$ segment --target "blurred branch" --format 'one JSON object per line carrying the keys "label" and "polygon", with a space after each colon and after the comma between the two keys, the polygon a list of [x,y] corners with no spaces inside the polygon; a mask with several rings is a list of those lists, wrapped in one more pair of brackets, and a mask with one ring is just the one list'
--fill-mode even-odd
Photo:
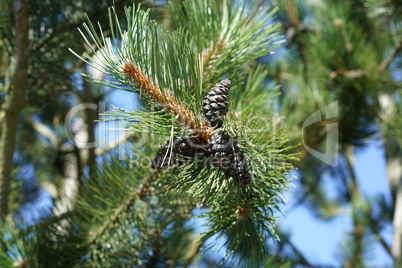
{"label": "blurred branch", "polygon": [[150,184],[151,184],[155,176],[157,176],[156,171],[151,171],[149,175],[143,179],[141,184],[140,184],[138,189],[135,191],[124,201],[123,200],[121,204],[109,218],[105,220],[104,224],[97,229],[93,231],[90,239],[89,240],[89,244],[96,244],[98,240],[111,226],[118,221],[123,214],[129,210],[137,199],[141,200],[146,197],[149,193]]}
{"label": "blurred branch", "polygon": [[[75,30],[80,26],[82,26],[83,20],[78,21],[70,24],[66,24],[56,30],[55,30],[50,34],[45,37],[36,44],[33,46],[32,51],[34,53],[38,53],[41,48],[47,43],[48,43],[53,39],[62,34]],[[88,18],[92,21],[94,21],[102,17],[107,16],[107,12],[109,8],[110,7],[105,7],[105,8],[97,10],[91,14],[88,15]],[[123,0],[115,0],[114,2],[114,6],[117,7],[122,6],[124,2]]]}
{"label": "blurred branch", "polygon": [[395,46],[392,51],[390,55],[380,64],[379,68],[379,72],[384,72],[387,68],[401,51],[402,51],[402,38],[400,38],[400,39]]}
{"label": "blurred branch", "polygon": [[31,119],[31,118],[27,116],[24,118],[27,123],[31,125],[34,129],[36,131],[40,134],[47,138],[51,143],[53,145],[57,148],[59,144],[59,140],[55,133],[49,127],[42,123],[37,121],[36,122]]}
{"label": "blurred branch", "polygon": [[302,196],[299,197],[294,204],[288,211],[287,209],[287,214],[289,214],[294,210],[305,202],[309,196],[311,196],[316,189],[319,184],[322,177],[321,174],[319,174],[315,177],[314,182],[313,182],[309,185],[308,186],[308,190],[307,188],[304,192],[303,190]]}
{"label": "blurred branch", "polygon": [[364,96],[353,86],[350,87],[348,87],[348,90],[353,94],[357,101],[358,101],[374,114],[376,117],[382,121],[386,121],[388,117],[381,112],[376,109],[373,105],[369,104]]}
{"label": "blurred branch", "polygon": [[[85,120],[87,135],[87,143],[94,145],[88,147],[86,153],[87,151],[88,158],[86,163],[89,168],[89,173],[91,177],[95,172],[96,159],[95,150],[95,128],[96,112],[92,109],[85,109]],[[92,104],[97,105],[97,101],[94,98],[91,85],[86,79],[83,79],[83,93],[82,95],[84,104]],[[86,74],[85,68],[82,72]]]}
{"label": "blurred branch", "polygon": [[362,197],[359,189],[358,186],[356,175],[353,168],[354,161],[353,160],[353,146],[349,146],[349,147],[345,149],[345,153],[344,154],[346,161],[350,178],[349,188],[350,194],[351,197],[356,196],[354,197],[360,198]]}
{"label": "blurred branch", "polygon": [[300,264],[305,265],[308,267],[314,268],[318,268],[318,266],[313,265],[307,261],[307,260],[303,255],[296,247],[294,244],[289,241],[287,241],[288,244],[296,254],[298,256]]}
{"label": "blurred branch", "polygon": [[304,256],[290,240],[287,235],[283,232],[279,230],[278,231],[278,232],[281,236],[281,238],[283,241],[284,242],[280,244],[285,244],[291,247],[293,251],[297,256],[298,259],[300,259],[296,262],[299,262],[301,264],[311,268],[316,268],[321,267],[323,266],[316,266],[310,263]]}
{"label": "blurred branch", "polygon": [[300,21],[299,21],[297,9],[293,1],[294,0],[286,0],[286,10],[290,23],[292,26],[297,28],[299,24]]}
{"label": "blurred branch", "polygon": [[138,135],[138,133],[134,132],[125,132],[125,133],[114,140],[107,146],[100,148],[99,147],[95,149],[95,155],[98,156],[103,154],[115,148],[120,145],[120,144],[125,142],[129,139]]}
{"label": "blurred branch", "polygon": [[297,46],[297,49],[299,53],[303,68],[303,76],[305,81],[309,80],[308,79],[307,72],[307,55],[305,46],[302,38],[301,32],[306,33],[308,28],[308,27],[300,22],[298,15],[297,7],[294,2],[294,0],[286,0],[286,10],[289,22],[286,26],[284,25],[286,29],[286,40],[289,46],[294,39]]}
{"label": "blurred branch", "polygon": [[402,216],[402,182],[399,182],[397,189],[396,196],[396,200],[394,200],[394,205],[395,209],[393,221],[394,233],[392,250],[392,254],[395,260],[396,264],[401,264],[402,262],[402,248],[402,226],[401,222]]}
{"label": "blurred branch", "polygon": [[389,84],[389,85],[397,87],[402,88],[402,82],[392,81],[394,80],[388,80],[390,81],[385,81],[385,83]]}
{"label": "blurred branch", "polygon": [[[189,265],[193,264],[195,258],[198,254],[203,244],[204,243],[199,242],[195,242],[189,246],[189,256],[184,264],[184,267],[188,267]],[[198,239],[193,239],[196,240]]]}
{"label": "blurred branch", "polygon": [[378,225],[370,215],[369,211],[366,211],[366,216],[368,217],[369,221],[369,226],[372,231],[378,240],[390,257],[392,257],[391,247],[390,246],[384,239],[381,235],[379,229],[378,230]]}
{"label": "blurred branch", "polygon": [[[37,121],[33,121],[30,117],[25,117],[25,121],[29,124],[40,134],[47,138],[52,144],[53,145],[57,147],[59,146],[59,139],[51,129],[51,128],[42,123]],[[126,142],[129,139],[138,135],[138,133],[134,132],[125,132],[125,134],[120,136],[114,140],[107,146],[100,148],[99,147],[95,148],[95,155],[97,156],[102,155],[107,152],[114,149],[122,143]],[[86,159],[83,159],[83,162],[86,163]],[[71,150],[70,150],[66,152],[71,152]]]}
{"label": "blurred branch", "polygon": [[351,198],[352,217],[354,226],[353,232],[353,251],[350,255],[351,259],[346,259],[343,267],[347,267],[352,268],[361,266],[361,261],[363,257],[363,239],[365,231],[364,219],[358,216],[359,212],[362,208],[363,198],[361,194],[360,190],[358,186],[357,179],[353,166],[354,164],[353,147],[349,146],[345,151],[345,157],[350,177],[350,182],[348,183],[348,187]]}
{"label": "blurred branch", "polygon": [[[337,70],[333,71],[329,76],[330,79],[333,79],[338,75],[350,78],[358,78],[365,74],[362,70],[346,70],[342,67],[341,60],[339,56],[334,50],[331,50],[331,56],[334,62],[337,67]],[[353,94],[354,98],[358,101],[369,110],[379,119],[382,121],[386,121],[387,117],[382,113],[376,109],[373,105],[369,104],[366,99],[361,93],[355,86],[351,86],[346,89],[351,93]]]}
{"label": "blurred branch", "polygon": [[160,236],[161,235],[160,232],[155,231],[154,235],[154,241],[152,247],[152,255],[149,260],[146,267],[152,268],[157,266],[158,261],[161,256],[161,253],[163,249],[161,244],[158,240],[158,239]]}

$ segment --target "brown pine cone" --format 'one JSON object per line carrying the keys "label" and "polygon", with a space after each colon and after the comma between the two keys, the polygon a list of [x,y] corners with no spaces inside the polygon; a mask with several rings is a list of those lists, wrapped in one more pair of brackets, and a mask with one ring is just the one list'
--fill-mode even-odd
{"label": "brown pine cone", "polygon": [[234,178],[234,180],[241,184],[245,186],[250,186],[252,181],[245,158],[239,147],[237,146],[229,136],[216,133],[211,136],[210,142],[211,146],[210,150],[211,154],[210,158],[213,165],[223,171],[230,176]]}
{"label": "brown pine cone", "polygon": [[203,104],[204,108],[204,112],[208,122],[209,122],[210,126],[221,127],[223,122],[223,118],[228,111],[228,104],[229,104],[228,100],[229,96],[228,93],[230,89],[231,84],[230,80],[226,79],[221,81],[221,82],[216,84],[207,94],[204,98]]}

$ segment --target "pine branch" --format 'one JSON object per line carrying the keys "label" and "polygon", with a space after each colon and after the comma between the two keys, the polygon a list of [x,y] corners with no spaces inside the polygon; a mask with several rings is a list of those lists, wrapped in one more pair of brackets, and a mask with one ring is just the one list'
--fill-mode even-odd
{"label": "pine branch", "polygon": [[[196,116],[200,109],[201,104],[202,78],[199,72],[198,54],[194,50],[194,46],[185,43],[188,39],[187,33],[183,31],[178,31],[172,34],[165,33],[149,19],[148,12],[127,8],[126,13],[128,23],[126,31],[121,30],[115,10],[111,8],[110,13],[111,26],[114,27],[112,23],[117,23],[117,30],[112,29],[113,40],[120,38],[123,42],[115,45],[118,54],[116,58],[110,39],[98,36],[92,24],[85,25],[85,29],[89,34],[89,39],[83,34],[87,44],[95,43],[101,63],[95,63],[88,61],[92,58],[88,53],[81,57],[75,53],[80,58],[95,68],[117,79],[118,83],[87,77],[93,81],[103,84],[109,83],[109,85],[126,90],[138,93],[149,98],[144,98],[151,108],[162,108],[162,112],[169,113],[174,116],[176,121],[181,122],[190,134],[205,140],[211,135],[212,129],[208,128],[205,123]],[[163,113],[155,114],[151,117],[144,113],[131,113],[131,120],[135,116],[140,117],[138,121],[148,122],[150,127],[166,127],[165,129],[170,131],[171,127],[167,127],[172,123]],[[139,43],[143,38],[149,40]],[[165,136],[170,132],[162,131]],[[160,50],[161,46],[167,50]]]}
{"label": "pine branch", "polygon": [[144,178],[136,191],[129,195],[126,200],[122,201],[120,207],[116,208],[113,214],[98,228],[90,233],[89,244],[96,244],[101,237],[109,230],[111,226],[117,222],[123,214],[127,212],[133,205],[136,200],[141,200],[145,198],[149,193],[149,188],[152,181],[157,175],[156,171],[152,171],[149,175]]}
{"label": "pine branch", "polygon": [[[78,201],[79,215],[80,220],[77,224],[81,231],[79,236],[85,240],[84,245],[87,249],[85,262],[92,267],[103,267],[115,263],[121,263],[121,259],[117,260],[116,255],[127,257],[127,261],[133,265],[143,262],[148,263],[152,256],[152,250],[156,248],[154,242],[161,244],[160,251],[154,252],[162,256],[156,262],[184,262],[187,258],[181,253],[186,251],[190,236],[191,230],[184,228],[178,232],[172,232],[172,225],[176,228],[181,228],[190,215],[189,214],[195,204],[188,199],[184,200],[176,195],[167,196],[164,187],[171,179],[169,174],[151,172],[147,178],[140,180],[148,172],[148,168],[144,169],[131,160],[125,161],[114,161],[98,171],[97,176],[93,177],[89,183],[86,194]],[[138,157],[146,158],[148,154],[142,154]]]}
{"label": "pine branch", "polygon": [[204,83],[207,87],[211,87],[221,78],[222,74],[229,73],[239,69],[244,64],[265,54],[279,44],[280,38],[275,31],[279,25],[269,22],[269,18],[273,17],[275,11],[265,6],[260,6],[257,1],[244,2],[235,4],[231,1],[217,1],[209,0],[201,2],[197,1],[177,1],[171,1],[172,18],[175,26],[184,28],[193,35],[199,51],[203,53],[203,65]]}
{"label": "pine branch", "polygon": [[170,91],[165,90],[163,93],[158,85],[157,85],[144,73],[133,63],[129,62],[123,63],[122,71],[125,76],[131,79],[131,80],[140,90],[140,94],[143,93],[149,96],[159,105],[172,112],[176,116],[177,120],[183,123],[188,129],[192,133],[197,137],[202,139],[208,141],[212,133],[213,128],[209,127],[204,120],[198,121],[200,125],[198,127],[196,118],[193,112],[189,111],[186,106],[178,102]]}
{"label": "pine branch", "polygon": [[[87,44],[95,43],[102,63],[94,63],[89,55],[84,55],[82,59],[118,81],[97,80],[90,77],[93,81],[140,94],[149,109],[130,112],[120,111],[109,114],[120,116],[126,120],[125,125],[137,131],[152,132],[164,135],[180,133],[176,129],[188,128],[183,131],[207,141],[213,130],[199,116],[203,108],[203,91],[207,90],[205,75],[212,81],[214,77],[219,79],[228,72],[235,74],[246,62],[266,53],[268,49],[272,49],[276,40],[275,28],[268,22],[273,13],[263,9],[252,19],[248,15],[253,8],[243,4],[234,6],[231,1],[224,2],[221,9],[211,8],[220,1],[184,1],[184,16],[178,15],[181,11],[174,9],[171,15],[185,23],[184,27],[172,32],[163,32],[157,24],[149,20],[148,12],[131,9],[126,10],[126,29],[122,29],[114,9],[110,11],[112,38],[105,38],[100,28],[100,36],[90,22],[84,27],[89,37],[83,35]],[[166,171],[173,179],[168,181],[171,191],[176,190],[192,200],[196,200],[208,205],[210,209],[208,215],[212,228],[202,237],[202,241],[217,233],[225,234],[228,242],[229,255],[240,255],[245,263],[261,263],[266,254],[265,241],[268,236],[275,237],[274,224],[275,217],[273,211],[281,200],[280,193],[286,189],[287,179],[284,175],[293,167],[287,162],[295,156],[286,154],[285,140],[283,133],[274,128],[272,121],[264,117],[254,121],[249,119],[249,114],[240,118],[228,117],[222,128],[227,136],[236,139],[236,150],[245,154],[243,161],[249,163],[250,173],[255,179],[251,187],[244,187],[220,170],[215,169],[211,163],[197,163],[198,158],[183,167]],[[135,201],[146,197],[149,185],[138,191],[125,197],[123,205],[117,198],[104,200],[104,191],[122,185],[121,179],[115,179],[118,174],[113,171],[110,179],[93,183],[101,189],[92,189],[94,197],[89,196],[84,205],[88,210],[88,217],[96,211],[97,217],[88,228],[93,228],[93,222],[99,225],[91,235],[90,241],[92,245],[98,241],[125,214]],[[92,208],[90,201],[95,198],[102,200],[97,208]],[[202,73],[204,66],[211,74]],[[190,31],[191,27],[203,30],[199,31]],[[214,67],[207,67],[215,60]],[[250,111],[257,106],[249,105]],[[190,37],[193,33],[198,34],[194,38]],[[233,174],[240,174],[236,168]],[[102,217],[107,217],[106,221],[102,222]],[[188,17],[189,13],[198,15]],[[254,129],[268,130],[259,132]],[[200,32],[207,34],[207,39]],[[243,90],[239,84],[238,91]],[[204,13],[207,17],[198,16]],[[264,80],[259,78],[259,83]]]}
{"label": "pine branch", "polygon": [[263,6],[264,0],[257,0],[259,1],[255,3],[252,11],[251,11],[249,16],[250,20],[256,16],[257,16],[262,6]]}
{"label": "pine branch", "polygon": [[217,61],[222,55],[222,50],[224,50],[226,45],[225,44],[221,39],[218,39],[217,41],[213,43],[210,47],[204,49],[202,53],[203,64],[203,68],[204,74],[209,72],[213,69],[214,65]]}

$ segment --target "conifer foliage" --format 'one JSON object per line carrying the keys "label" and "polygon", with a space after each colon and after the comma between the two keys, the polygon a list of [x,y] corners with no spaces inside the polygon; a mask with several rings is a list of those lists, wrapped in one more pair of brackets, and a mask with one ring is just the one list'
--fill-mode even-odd
{"label": "conifer foliage", "polygon": [[[275,32],[276,27],[270,20],[273,14],[268,8],[262,9],[255,5],[234,4],[230,1],[171,1],[171,9],[175,29],[170,31],[162,30],[161,26],[149,19],[149,12],[136,8],[127,8],[125,29],[121,26],[113,8],[110,11],[112,38],[103,38],[89,21],[85,27],[87,31],[83,35],[88,44],[95,43],[98,48],[94,50],[102,60],[100,64],[94,64],[90,55],[83,55],[82,59],[115,79],[100,80],[90,77],[91,81],[138,93],[144,101],[144,107],[130,111],[116,110],[108,113],[110,120],[120,120],[131,131],[156,134],[170,138],[157,149],[151,165],[164,179],[158,176],[153,177],[153,182],[167,186],[168,195],[175,193],[192,200],[194,204],[205,205],[207,209],[204,215],[211,226],[201,237],[200,242],[204,243],[212,235],[220,233],[228,248],[227,260],[235,260],[245,263],[261,263],[267,255],[265,243],[268,237],[275,237],[274,209],[281,200],[281,194],[286,188],[286,174],[291,168],[289,161],[293,156],[286,153],[285,139],[280,131],[275,131],[274,123],[266,116],[252,116],[268,103],[258,103],[248,109],[249,114],[242,114],[242,110],[230,112],[229,89],[237,95],[237,103],[232,103],[233,107],[241,107],[241,103],[247,100],[239,93],[247,90],[241,80],[235,79],[242,76],[244,64],[267,53],[280,39]],[[264,80],[253,86],[265,88]],[[274,93],[276,89],[271,85],[265,89]],[[192,31],[192,27],[197,27],[198,31]],[[221,81],[222,76],[229,78]]]}

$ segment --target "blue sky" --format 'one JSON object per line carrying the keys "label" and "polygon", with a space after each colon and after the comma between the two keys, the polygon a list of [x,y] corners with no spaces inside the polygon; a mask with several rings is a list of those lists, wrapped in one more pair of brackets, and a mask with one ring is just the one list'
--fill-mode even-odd
{"label": "blue sky", "polygon": [[[293,209],[287,215],[286,210],[292,207],[294,200],[291,195],[292,189],[287,196],[288,202],[284,208],[284,217],[278,224],[283,230],[288,231],[292,234],[291,240],[300,251],[314,264],[329,264],[339,268],[341,263],[339,259],[340,247],[345,236],[353,228],[351,219],[346,207],[345,215],[341,215],[330,220],[326,221],[318,219],[303,205]],[[373,141],[368,144],[366,148],[359,150],[355,155],[356,159],[355,170],[359,186],[363,194],[367,198],[374,198],[380,194],[384,194],[390,199],[389,185],[387,181],[386,172],[386,164],[384,158],[384,153],[381,142],[377,141]],[[386,251],[377,242],[370,253],[370,259],[367,261],[371,267],[391,267],[393,262]],[[393,231],[391,227],[381,234],[391,246]],[[324,181],[331,180],[331,176],[325,175]],[[329,195],[333,189],[328,187]],[[297,188],[298,183],[296,179],[295,184]]]}

